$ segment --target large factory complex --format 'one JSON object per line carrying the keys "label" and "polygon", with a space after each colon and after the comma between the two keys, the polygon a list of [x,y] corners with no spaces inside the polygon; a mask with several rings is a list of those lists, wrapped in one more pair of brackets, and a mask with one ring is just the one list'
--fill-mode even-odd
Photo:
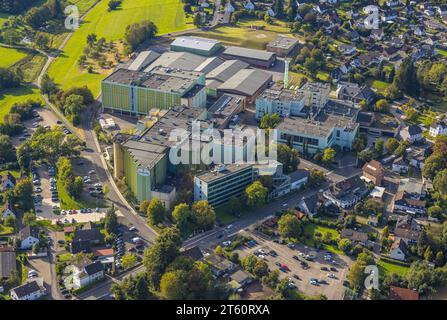
{"label": "large factory complex", "polygon": [[[137,134],[117,134],[114,139],[114,174],[116,178],[124,178],[138,201],[159,197],[166,207],[171,207],[175,199],[176,190],[170,179],[175,176],[180,167],[171,163],[169,156],[173,151],[182,153],[177,142],[170,139],[171,132],[176,129],[185,129],[188,133],[182,137],[182,143],[188,144],[195,139],[190,133],[193,122],[200,121],[202,133],[211,127],[220,130],[231,128],[236,136],[246,128],[257,128],[256,122],[268,114],[278,114],[282,119],[277,129],[277,142],[287,143],[306,155],[337,145],[344,150],[349,150],[359,129],[357,121],[358,107],[354,101],[332,99],[330,84],[308,82],[299,87],[288,86],[288,70],[278,70],[278,65],[283,64],[288,68],[288,63],[283,59],[300,45],[296,39],[280,36],[266,47],[266,51],[227,46],[215,40],[196,37],[183,36],[175,39],[167,52],[143,51],[125,68],[119,68],[102,81],[101,101],[104,111],[138,117]],[[194,192],[195,200],[205,199],[215,206],[222,205],[232,197],[241,195],[245,187],[257,178],[260,168],[255,165],[237,163],[226,166],[216,163],[211,167],[205,164],[195,165]],[[282,164],[276,163],[272,196],[282,195],[299,186],[292,178],[282,174]],[[218,145],[223,153],[240,151],[246,156],[246,143],[235,143],[232,139],[219,141],[208,140],[201,143]],[[201,150],[187,149],[188,157]],[[246,120],[249,115],[248,108],[252,111],[251,122]]]}

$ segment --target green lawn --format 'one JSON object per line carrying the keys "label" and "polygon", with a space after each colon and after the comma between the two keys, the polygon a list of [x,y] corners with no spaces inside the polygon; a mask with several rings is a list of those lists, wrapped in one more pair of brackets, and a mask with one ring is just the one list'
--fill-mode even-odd
{"label": "green lawn", "polygon": [[134,0],[132,1],[124,1],[121,8],[119,10],[108,12],[108,1],[103,1],[90,11],[78,30],[76,30],[72,37],[68,42],[63,52],[52,65],[49,70],[50,76],[65,89],[74,86],[78,86],[87,85],[93,92],[95,96],[99,94],[100,90],[100,82],[107,74],[90,74],[85,71],[81,71],[78,67],[77,61],[83,50],[86,45],[86,39],[87,35],[94,33],[99,37],[105,37],[107,41],[118,40],[123,38],[126,26],[144,20],[152,20],[157,26],[160,34],[183,30],[193,25],[187,25],[182,2],[178,0]]}
{"label": "green lawn", "polygon": [[38,101],[42,101],[42,99],[38,90],[38,89],[27,87],[18,88],[7,90],[0,92],[0,123],[2,123],[5,115],[8,114],[12,106],[16,103],[25,101],[29,99]]}
{"label": "green lawn", "polygon": [[0,58],[1,56],[0,63],[0,67],[5,68],[7,68],[13,65],[27,56],[27,52],[16,50],[18,49],[7,48],[0,46]]}
{"label": "green lawn", "polygon": [[13,228],[4,226],[2,225],[0,225],[0,236],[5,236],[9,235],[13,233]]}
{"label": "green lawn", "polygon": [[443,50],[438,48],[436,49],[435,49],[439,54],[445,57],[447,57],[447,50]]}
{"label": "green lawn", "polygon": [[46,57],[40,54],[34,54],[19,62],[17,65],[22,71],[23,73],[24,81],[27,82],[31,83],[37,80],[37,78],[39,74],[46,62]]}
{"label": "green lawn", "polygon": [[386,274],[390,274],[395,273],[401,276],[403,276],[408,272],[409,268],[410,267],[407,267],[385,261],[381,259],[377,262],[377,265],[379,269],[379,273]]}
{"label": "green lawn", "polygon": [[[280,34],[290,34],[290,30],[283,22],[278,22],[272,26],[263,21],[255,20],[257,21],[249,20],[239,22],[237,26],[224,26],[208,31],[201,31],[191,34],[194,35],[215,39],[220,41],[227,45],[241,46],[243,47],[255,49],[265,49],[266,44],[275,39]],[[252,25],[264,27],[262,30],[258,30],[250,29]]]}
{"label": "green lawn", "polygon": [[99,207],[97,208],[102,208],[106,207],[105,201],[99,198],[97,202],[93,200],[79,199],[74,199],[70,196],[62,185],[62,181],[58,180],[57,183],[57,187],[61,206],[60,206],[62,210],[71,209],[94,208]]}
{"label": "green lawn", "polygon": [[[315,234],[318,232],[322,234],[323,235],[328,232],[332,235],[332,239],[337,239],[340,235],[338,231],[334,229],[323,226],[318,225],[308,222],[307,221],[304,227],[304,236],[307,238],[304,244],[310,247],[315,247],[314,240]],[[340,254],[340,255],[344,254],[343,251],[339,250],[336,246],[331,245],[323,244],[323,249],[327,250],[336,254]]]}
{"label": "green lawn", "polygon": [[372,88],[377,90],[379,93],[383,93],[385,90],[390,84],[386,82],[378,80],[370,80],[372,81],[368,81],[368,83]]}
{"label": "green lawn", "polygon": [[97,0],[70,0],[69,3],[78,7],[80,13],[82,14],[88,10]]}

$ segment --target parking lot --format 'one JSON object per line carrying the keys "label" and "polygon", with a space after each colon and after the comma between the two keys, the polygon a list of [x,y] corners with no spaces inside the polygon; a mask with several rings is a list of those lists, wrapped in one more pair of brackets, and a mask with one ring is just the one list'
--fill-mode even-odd
{"label": "parking lot", "polygon": [[[345,281],[349,266],[352,262],[348,257],[340,256],[330,253],[330,259],[327,251],[316,251],[301,244],[298,244],[291,248],[284,244],[280,244],[269,240],[266,240],[254,234],[248,234],[257,241],[257,245],[250,248],[244,247],[242,249],[236,250],[241,258],[254,253],[268,264],[270,270],[280,270],[280,278],[288,278],[292,281],[299,291],[309,296],[325,295],[330,300],[342,300],[344,291],[343,282]],[[310,255],[307,260],[306,255]]]}

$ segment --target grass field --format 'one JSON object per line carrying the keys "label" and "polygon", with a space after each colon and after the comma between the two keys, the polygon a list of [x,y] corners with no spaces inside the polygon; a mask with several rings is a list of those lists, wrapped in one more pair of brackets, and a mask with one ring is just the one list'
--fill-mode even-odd
{"label": "grass field", "polygon": [[38,54],[37,54],[29,56],[30,57],[26,59],[24,59],[18,63],[18,65],[22,71],[23,73],[24,81],[27,82],[31,83],[37,80],[37,78],[40,72],[45,64],[47,59],[44,55]]}
{"label": "grass field", "polygon": [[[315,235],[318,231],[321,235],[323,235],[328,232],[332,235],[332,239],[337,239],[340,235],[338,231],[334,229],[323,226],[318,225],[308,222],[307,222],[304,227],[304,236],[307,238],[305,244],[306,245],[310,247],[315,247],[314,241]],[[340,254],[340,255],[344,254],[343,251],[339,250],[336,246],[331,245],[323,244],[323,249],[327,250],[336,254]]]}
{"label": "grass field", "polygon": [[124,1],[120,9],[112,12],[107,12],[108,6],[108,1],[103,1],[90,11],[78,30],[76,30],[72,37],[68,42],[62,54],[55,61],[50,68],[49,75],[54,78],[56,82],[64,88],[87,85],[92,91],[95,96],[99,94],[100,90],[100,81],[106,76],[103,74],[90,74],[85,71],[81,71],[78,67],[77,60],[82,53],[86,43],[86,36],[94,32],[99,38],[104,37],[107,41],[118,40],[123,38],[126,26],[144,20],[152,20],[157,26],[160,34],[183,30],[188,28],[182,4],[180,0],[135,0],[133,1]]}
{"label": "grass field", "polygon": [[368,83],[372,88],[377,90],[379,93],[383,93],[385,90],[390,84],[383,81],[377,80],[370,80],[372,81],[368,81]]}
{"label": "grass field", "polygon": [[27,56],[27,53],[14,49],[2,47],[0,45],[0,67],[5,68],[7,68],[13,65]]}
{"label": "grass field", "polygon": [[[194,35],[206,37],[218,40],[227,45],[241,46],[243,47],[257,49],[265,49],[266,44],[275,39],[280,34],[290,34],[290,29],[283,23],[278,23],[275,25],[270,25],[262,21],[257,20],[255,21],[248,20],[248,21],[239,22],[237,26],[225,26],[209,31],[200,31],[191,34]],[[250,29],[251,25],[260,26],[265,27],[261,30]]]}
{"label": "grass field", "polygon": [[377,265],[381,274],[390,274],[395,273],[401,276],[403,276],[408,272],[409,268],[409,267],[402,266],[397,264],[394,264],[384,260],[380,259],[377,263]]}
{"label": "grass field", "polygon": [[3,25],[3,23],[7,20],[10,15],[11,14],[1,13],[0,14],[0,30]]}
{"label": "grass field", "polygon": [[98,199],[97,202],[93,200],[89,201],[85,199],[73,199],[67,192],[63,186],[61,181],[59,179],[57,182],[57,187],[59,195],[61,207],[62,210],[71,209],[94,208],[103,208],[107,206],[104,200]]}
{"label": "grass field", "polygon": [[17,88],[3,91],[0,94],[0,123],[2,123],[5,115],[8,114],[12,106],[16,103],[25,101],[29,99],[38,101],[42,101],[42,99],[38,90],[38,89],[27,87],[21,87]]}

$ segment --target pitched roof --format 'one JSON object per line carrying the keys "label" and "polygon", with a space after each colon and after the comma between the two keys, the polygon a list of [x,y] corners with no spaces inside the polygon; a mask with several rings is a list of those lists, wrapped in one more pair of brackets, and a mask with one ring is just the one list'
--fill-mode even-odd
{"label": "pitched roof", "polygon": [[379,162],[375,160],[371,160],[369,163],[365,163],[362,170],[367,173],[375,177],[376,177],[383,174],[384,172],[383,167],[380,162]]}
{"label": "pitched roof", "polygon": [[8,252],[4,251],[6,252],[0,252],[0,279],[5,278],[9,278],[10,276],[12,271],[16,270],[16,256],[15,252]]}
{"label": "pitched roof", "polygon": [[261,50],[251,49],[241,47],[231,46],[229,48],[228,46],[224,52],[224,55],[229,55],[233,56],[244,57],[252,59],[262,60],[266,61],[270,60],[273,56],[277,55],[274,53]]}
{"label": "pitched roof", "polygon": [[398,248],[406,255],[408,251],[408,248],[406,243],[402,239],[398,239],[394,241],[391,247],[391,250],[397,249]]}
{"label": "pitched roof", "polygon": [[94,228],[93,229],[89,229],[77,230],[74,232],[74,238],[73,242],[78,241],[99,241],[102,239],[102,235],[98,228]]}
{"label": "pitched roof", "polygon": [[11,291],[15,292],[15,293],[19,299],[33,293],[41,290],[41,289],[37,282],[35,280],[25,284],[12,289]]}
{"label": "pitched roof", "polygon": [[196,246],[182,252],[181,255],[186,256],[190,258],[195,261],[200,260],[203,258],[203,255],[199,247],[197,246]]}
{"label": "pitched roof", "polygon": [[19,237],[22,241],[23,240],[31,236],[37,239],[39,239],[39,234],[38,229],[34,227],[27,226],[25,227],[19,231]]}
{"label": "pitched roof", "polygon": [[390,286],[390,299],[393,300],[419,300],[419,294],[417,291],[405,288],[398,287],[394,286]]}
{"label": "pitched roof", "polygon": [[92,275],[104,270],[104,267],[102,263],[98,261],[95,262],[90,264],[84,267],[84,269],[87,275]]}
{"label": "pitched roof", "polygon": [[218,89],[221,90],[234,90],[243,94],[250,96],[254,95],[264,84],[272,79],[272,75],[266,72],[262,71],[258,69],[242,69],[221,85]]}
{"label": "pitched roof", "polygon": [[73,241],[70,245],[70,250],[72,254],[76,254],[82,252],[90,252],[90,241],[88,240],[73,240]]}
{"label": "pitched roof", "polygon": [[360,232],[350,229],[346,228],[342,230],[341,235],[342,238],[349,238],[350,240],[357,241],[366,242],[368,239],[368,235],[364,232]]}

